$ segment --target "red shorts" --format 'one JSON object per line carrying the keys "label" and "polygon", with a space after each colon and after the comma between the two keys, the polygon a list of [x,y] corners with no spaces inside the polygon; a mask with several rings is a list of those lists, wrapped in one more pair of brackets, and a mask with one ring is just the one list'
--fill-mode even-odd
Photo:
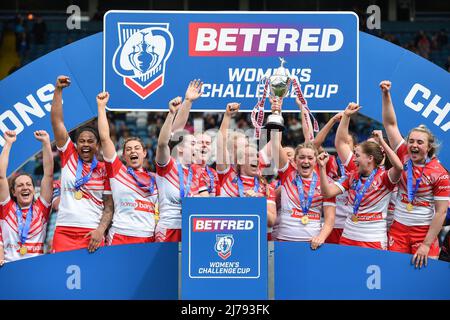
{"label": "red shorts", "polygon": [[[397,221],[394,221],[389,231],[388,236],[389,250],[392,251],[404,253],[415,254],[417,250],[424,240],[426,236],[430,226],[407,226],[402,224]],[[439,243],[437,237],[436,237],[431,246],[428,255],[430,257],[437,258],[439,255]]]}
{"label": "red shorts", "polygon": [[116,233],[113,233],[111,239],[108,239],[108,245],[118,245],[131,244],[146,243],[150,243],[155,242],[154,236],[150,237],[137,237],[124,235]]}
{"label": "red shorts", "polygon": [[341,236],[339,243],[340,244],[342,245],[355,246],[367,248],[371,248],[375,249],[386,250],[386,246],[381,243],[383,242],[369,242],[352,240],[344,237],[345,236]]}
{"label": "red shorts", "polygon": [[326,240],[325,239],[325,243],[338,244],[343,232],[343,229],[339,228],[333,228],[332,232],[330,234]]}
{"label": "red shorts", "polygon": [[155,234],[155,242],[181,242],[181,229],[173,229],[157,228]]}
{"label": "red shorts", "polygon": [[[54,234],[52,248],[52,253],[68,251],[82,249],[87,249],[90,241],[90,237],[85,237],[85,235],[94,229],[76,227],[56,226]],[[104,238],[99,247],[104,246]]]}

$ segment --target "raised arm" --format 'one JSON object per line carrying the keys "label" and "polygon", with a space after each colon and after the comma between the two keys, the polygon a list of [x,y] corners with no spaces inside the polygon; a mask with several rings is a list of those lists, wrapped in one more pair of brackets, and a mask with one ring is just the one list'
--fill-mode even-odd
{"label": "raised arm", "polygon": [[202,88],[203,82],[201,82],[199,78],[190,82],[185,94],[185,98],[177,114],[173,123],[172,130],[174,132],[181,130],[183,130],[187,122],[189,115],[193,102],[199,98],[202,94]]}
{"label": "raised arm", "polygon": [[48,203],[52,203],[53,189],[53,183],[54,163],[53,154],[50,141],[50,138],[47,132],[43,130],[39,130],[34,132],[35,138],[42,143],[43,163],[43,170],[44,174],[41,183],[40,196]]}
{"label": "raised arm", "polygon": [[[282,146],[281,142],[282,138],[282,133],[279,131],[274,131],[273,134],[271,141],[272,142],[273,154],[278,156],[276,160],[275,158],[275,162],[278,168],[279,169],[283,169],[287,162],[288,162],[288,158],[286,152]],[[271,101],[271,108],[272,112],[275,111],[281,111],[281,108],[282,100],[278,99],[274,99],[272,100]]]}
{"label": "raised arm", "polygon": [[391,85],[390,81],[385,80],[380,83],[380,87],[382,92],[382,115],[383,125],[386,131],[389,142],[392,147],[395,148],[399,145],[403,138],[398,128],[397,120],[392,102],[390,93]]}
{"label": "raised arm", "polygon": [[340,194],[342,193],[342,191],[337,185],[332,182],[328,181],[328,177],[326,171],[326,165],[329,159],[329,155],[325,152],[324,152],[319,155],[317,159],[319,166],[320,178],[320,182],[321,192],[324,197],[331,198],[335,197]]}
{"label": "raised arm", "polygon": [[169,143],[171,136],[173,122],[176,114],[178,110],[181,105],[181,97],[176,97],[169,102],[169,112],[166,117],[165,121],[161,129],[160,134],[158,138],[158,142],[156,152],[156,156],[155,160],[159,165],[163,165],[167,164],[170,158],[170,152]]}
{"label": "raised arm", "polygon": [[305,143],[312,142],[314,139],[314,135],[312,125],[312,123],[308,116],[307,111],[306,111],[301,103],[299,98],[297,96],[296,101],[296,103],[299,108],[301,113],[300,114],[301,120],[302,130],[304,137],[304,141]]}
{"label": "raised arm", "polygon": [[106,106],[109,100],[109,92],[103,92],[98,94],[96,98],[98,109],[98,130],[103,151],[104,155],[107,159],[112,159],[116,151],[115,146],[113,142],[110,137],[110,132],[109,125],[106,113]]}
{"label": "raised arm", "polygon": [[62,105],[62,92],[64,88],[69,86],[71,82],[69,77],[65,76],[59,76],[57,79],[51,109],[51,122],[56,142],[57,147],[63,147],[67,141],[69,137],[67,130],[64,124],[63,110]]}
{"label": "raised arm", "polygon": [[225,113],[223,117],[222,121],[217,137],[217,154],[216,169],[219,171],[225,171],[228,167],[228,152],[227,147],[228,133],[230,125],[230,121],[233,116],[239,111],[240,105],[239,103],[230,103],[227,104]]}
{"label": "raised arm", "polygon": [[2,151],[0,155],[0,202],[4,202],[9,196],[9,189],[7,177],[7,170],[9,161],[9,157],[12,145],[16,140],[16,135],[15,131],[9,130],[5,132],[3,137],[5,141]]}
{"label": "raised arm", "polygon": [[391,182],[397,183],[399,180],[401,176],[403,169],[403,165],[401,161],[397,155],[384,140],[382,135],[382,131],[380,130],[374,130],[373,133],[374,138],[375,138],[381,147],[383,148],[385,153],[389,160],[392,165],[392,169],[391,167],[388,172]]}
{"label": "raised arm", "polygon": [[350,121],[350,117],[360,110],[361,107],[353,102],[348,105],[343,114],[339,125],[336,133],[335,142],[335,146],[340,160],[344,163],[348,158],[352,152],[350,145],[348,143],[348,138],[349,132],[348,130]]}
{"label": "raised arm", "polygon": [[340,121],[343,115],[342,111],[341,113],[338,113],[331,118],[325,125],[317,134],[313,142],[316,148],[318,148],[322,146],[325,140],[329,133],[332,129],[335,123],[341,122]]}

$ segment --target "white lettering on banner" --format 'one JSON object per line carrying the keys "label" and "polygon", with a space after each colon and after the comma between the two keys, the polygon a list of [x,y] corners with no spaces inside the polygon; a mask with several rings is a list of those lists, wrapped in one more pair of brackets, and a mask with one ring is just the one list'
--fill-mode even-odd
{"label": "white lettering on banner", "polygon": [[[47,84],[36,90],[38,101],[32,93],[26,96],[28,103],[18,102],[13,105],[14,109],[3,111],[0,115],[0,137],[0,146],[3,147],[5,142],[3,138],[3,133],[8,130],[13,130],[18,134],[22,132],[25,128],[25,126],[30,126],[34,123],[30,115],[39,118],[43,118],[45,114],[44,110],[50,113],[51,107],[51,102],[53,98],[53,93],[55,88],[53,84]],[[39,102],[46,103],[42,108]],[[13,110],[17,112],[18,116],[13,112]]]}
{"label": "white lettering on banner", "polygon": [[71,275],[67,278],[66,285],[66,286],[68,290],[72,290],[76,289],[77,290],[81,290],[81,270],[79,266],[77,265],[69,265],[66,270],[66,274],[67,274]]}
{"label": "white lettering on banner", "polygon": [[377,265],[371,265],[367,267],[366,272],[366,273],[370,275],[366,281],[366,285],[369,290],[375,290],[373,289],[380,290],[381,288],[381,270],[379,266]]}
{"label": "white lettering on banner", "polygon": [[292,28],[220,28],[218,31],[213,28],[198,28],[197,37],[195,43],[195,52],[208,52],[212,51],[223,52],[233,52],[238,51],[247,52],[251,52],[255,44],[254,42],[259,41],[257,44],[258,52],[267,52],[270,45],[276,46],[276,52],[336,52],[342,48],[344,41],[343,33],[339,29],[331,28],[306,28],[299,30]]}
{"label": "white lettering on banner", "polygon": [[[430,100],[422,113],[422,117],[428,118],[432,112],[436,113],[437,115],[433,122],[435,125],[440,126],[446,117],[450,110],[450,103],[446,102],[444,108],[439,108],[437,104],[441,101],[442,97],[437,94],[432,96],[432,92],[427,88],[419,83],[415,83],[404,100],[405,105],[415,111],[420,112],[424,108],[424,104],[418,101],[421,98],[427,101],[432,97],[431,102]],[[445,132],[450,128],[450,121],[448,121],[439,128]]]}
{"label": "white lettering on banner", "polygon": [[254,222],[250,220],[234,220],[210,219],[202,218],[200,219],[195,219],[194,231],[210,231],[221,230],[219,231],[228,230],[252,230],[254,227]]}

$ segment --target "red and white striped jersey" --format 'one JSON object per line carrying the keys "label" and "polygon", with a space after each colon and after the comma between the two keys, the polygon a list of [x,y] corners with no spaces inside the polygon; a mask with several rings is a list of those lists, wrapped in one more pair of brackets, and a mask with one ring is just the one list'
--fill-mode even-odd
{"label": "red and white striped jersey", "polygon": [[[420,175],[423,168],[422,180],[412,203],[413,209],[410,213],[405,206],[409,203],[407,187],[407,170],[403,171],[398,187],[398,192],[394,215],[394,219],[403,224],[409,226],[413,226],[430,225],[435,213],[435,200],[450,200],[450,184],[449,175],[440,163],[437,158],[433,158],[424,167],[413,165],[413,186]],[[409,159],[406,143],[403,139],[400,144],[395,151],[404,165]]]}
{"label": "red and white striped jersey", "polygon": [[[358,221],[356,222],[352,221],[351,215],[347,216],[343,233],[343,236],[351,240],[369,242],[381,242],[385,243],[387,240],[387,231],[386,220],[387,212],[392,190],[394,189],[395,183],[390,180],[388,172],[380,167],[375,175],[371,185],[367,190],[362,199],[357,213]],[[357,171],[353,171],[349,175],[342,183],[334,182],[343,192],[348,190],[348,203],[353,207],[355,202],[356,190],[356,186],[360,177]],[[367,178],[361,178],[362,186]]]}
{"label": "red and white striped jersey", "polygon": [[[220,197],[239,197],[239,192],[237,180],[238,174],[236,170],[235,166],[229,166],[224,172],[218,171],[220,187]],[[260,183],[257,193],[262,197],[266,197],[268,203],[271,203],[275,204],[275,193],[273,187],[269,184],[264,183]],[[243,185],[244,193],[249,190],[253,190],[255,186],[255,178],[248,176],[240,175]]]}
{"label": "red and white striped jersey", "polygon": [[[27,253],[22,256],[19,251],[21,246],[20,239],[18,232],[18,224],[16,212],[17,204],[9,197],[4,202],[0,203],[0,226],[3,242],[5,257],[5,261],[13,261],[37,256],[44,253],[44,245],[46,233],[46,228],[51,209],[51,205],[40,197],[33,203],[33,210],[31,223],[27,239],[24,246],[27,248]],[[25,222],[29,207],[25,208],[22,208],[22,216]]]}
{"label": "red and white striped jersey", "polygon": [[[99,162],[93,172],[90,180],[80,188],[83,195],[82,199],[76,200],[74,196],[75,189],[76,173],[78,162],[78,154],[74,144],[69,138],[66,143],[62,148],[58,148],[61,158],[61,198],[57,217],[56,226],[66,226],[87,228],[94,229],[98,227],[104,210],[103,197],[104,194],[111,194],[111,190],[104,162]],[[83,163],[82,176],[89,174],[90,164]]]}
{"label": "red and white striped jersey", "polygon": [[[181,206],[180,185],[177,162],[174,158],[170,158],[167,164],[161,165],[157,163],[156,166],[156,179],[159,195],[159,218],[158,225],[167,229],[181,229]],[[197,165],[192,165],[192,178],[189,193],[184,196],[191,197],[197,195],[202,192],[207,190],[206,182],[201,171],[201,167]],[[184,185],[187,184],[189,168],[183,165]]]}
{"label": "red and white striped jersey", "polygon": [[[321,228],[321,218],[324,206],[335,206],[335,198],[323,198],[320,188],[320,176],[317,176],[317,181],[308,215],[308,224],[302,224],[301,220],[303,216],[303,211],[301,207],[299,194],[295,179],[297,176],[297,170],[293,164],[289,162],[278,171],[278,176],[281,181],[281,206],[278,217],[278,224],[274,230],[274,235],[275,239],[289,241],[309,241],[313,237],[319,235]],[[312,179],[308,179],[302,178],[305,199],[307,199],[310,186]]]}
{"label": "red and white striped jersey", "polygon": [[148,186],[150,183],[150,175],[154,185],[152,194],[148,189],[139,187],[136,181],[127,171],[127,168],[120,160],[116,153],[111,160],[105,158],[106,169],[109,177],[114,203],[114,213],[112,225],[110,229],[110,233],[136,237],[153,237],[155,228],[155,205],[158,200],[158,192],[155,175],[142,170],[136,170],[134,171],[141,184]]}

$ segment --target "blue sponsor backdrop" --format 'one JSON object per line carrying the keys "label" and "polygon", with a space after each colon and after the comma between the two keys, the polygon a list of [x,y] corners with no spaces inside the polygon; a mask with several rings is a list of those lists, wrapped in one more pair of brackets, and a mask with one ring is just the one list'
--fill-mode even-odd
{"label": "blue sponsor backdrop", "polygon": [[410,263],[412,255],[389,252],[373,249],[326,244],[315,251],[311,250],[309,243],[275,242],[275,299],[294,299],[298,300],[321,299],[413,299],[450,299],[450,264],[442,261],[430,261],[427,267],[420,269],[416,269]]}
{"label": "blue sponsor backdrop", "polygon": [[60,300],[85,299],[132,299],[136,300],[149,299],[174,300],[178,298],[178,243],[152,243],[144,244],[114,246],[101,248],[93,254],[89,254],[87,250],[80,250],[41,256],[5,264],[0,270],[0,299],[56,299]]}
{"label": "blue sponsor backdrop", "polygon": [[[262,198],[184,198],[183,202],[182,264],[182,299],[263,299],[268,299],[267,255],[266,200]],[[228,230],[202,231],[196,228],[198,219],[242,220],[251,221],[254,227],[248,230]],[[224,237],[233,239],[232,249],[228,258],[222,259],[216,251],[217,241]],[[228,269],[228,274],[218,268]],[[226,261],[228,265],[217,266]],[[212,270],[213,273],[205,273],[205,270]]]}
{"label": "blue sponsor backdrop", "polygon": [[[57,50],[27,65],[0,82],[0,133],[8,129],[21,131],[13,148],[8,174],[15,170],[42,147],[34,140],[32,132],[39,129],[46,129],[51,133],[49,110],[53,88],[57,75],[66,74],[72,77],[72,86],[64,90],[64,115],[67,128],[72,129],[96,115],[95,95],[102,90],[102,32]],[[401,133],[405,135],[413,127],[424,122],[444,145],[448,140],[450,101],[449,91],[450,75],[444,70],[416,55],[397,46],[359,31],[360,83],[360,102],[363,107],[362,113],[381,122],[381,98],[378,83],[384,79],[393,80],[392,95]],[[176,95],[184,96],[187,83],[182,83],[165,96],[160,96],[160,106],[166,107],[169,100]],[[178,70],[179,74],[187,75],[187,79],[202,77],[204,72],[214,73],[209,70],[188,69],[184,67]],[[441,161],[446,167],[450,167],[450,152],[441,152],[439,156]],[[225,104],[218,103],[213,106],[215,111],[223,111]],[[249,98],[244,105],[253,106],[255,99]],[[342,105],[334,105],[334,110],[342,110],[347,102]],[[200,102],[205,98],[201,98],[193,106],[193,110],[201,106]],[[277,57],[273,56],[275,63],[267,67],[278,67]],[[246,15],[238,14],[239,21],[245,21]],[[220,16],[214,13],[210,19]],[[0,137],[0,149],[3,145],[3,141]],[[197,57],[198,61],[206,57]],[[155,94],[160,95],[159,89]],[[410,99],[406,99],[411,92]]]}
{"label": "blue sponsor backdrop", "polygon": [[[253,71],[261,68],[265,70],[279,67],[279,56],[285,57],[288,63],[285,67],[289,69],[310,69],[308,78],[300,72],[301,85],[314,84],[313,88],[303,89],[312,110],[332,110],[350,101],[357,101],[357,66],[358,18],[353,12],[341,13],[297,13],[293,12],[277,13],[266,13],[248,12],[242,13],[188,12],[145,12],[111,11],[104,16],[104,88],[111,93],[109,108],[114,110],[125,109],[165,110],[168,98],[184,92],[190,80],[195,77],[202,79],[205,83],[203,98],[194,105],[197,110],[215,110],[219,107],[223,108],[231,100],[242,103],[241,110],[251,110],[257,101],[255,94],[259,79]],[[207,41],[220,44],[220,30],[234,30],[223,43],[236,48],[234,52],[200,51],[196,50],[196,27],[200,23],[205,28],[215,28],[217,35],[216,40]],[[318,49],[318,52],[303,52],[300,40],[296,41],[296,52],[290,51],[295,47],[287,45],[277,51],[277,45],[282,37],[280,29],[290,32],[294,29],[306,40],[305,29],[317,29],[320,34],[309,36],[310,50]],[[263,38],[257,34],[251,38],[253,45],[250,51],[243,51],[244,37],[235,35],[243,28],[255,30],[264,29],[277,34],[270,34],[267,48],[259,50],[259,40]],[[336,29],[343,33],[342,47],[335,51],[321,51],[323,42],[332,46],[337,43],[337,36],[323,37],[324,29]],[[160,64],[165,73],[162,87],[150,94],[137,95],[137,92],[157,81],[160,72],[156,70]],[[142,75],[145,81],[140,81],[138,76],[132,79],[141,84],[141,89],[136,89],[136,85],[124,84],[124,76],[129,74]],[[242,69],[245,75],[242,79],[230,78],[229,70]],[[293,99],[287,99],[284,109],[298,111]],[[330,85],[337,85],[335,93],[321,98],[320,94],[330,89]],[[146,77],[141,72],[150,66],[151,75]],[[158,35],[147,36],[153,25]],[[129,67],[125,70],[121,70],[120,65]],[[213,86],[217,87],[213,97]],[[166,28],[161,28],[161,24],[166,24]],[[163,55],[171,55],[164,60]],[[290,35],[285,38],[296,37]],[[161,48],[161,43],[166,45]]]}

